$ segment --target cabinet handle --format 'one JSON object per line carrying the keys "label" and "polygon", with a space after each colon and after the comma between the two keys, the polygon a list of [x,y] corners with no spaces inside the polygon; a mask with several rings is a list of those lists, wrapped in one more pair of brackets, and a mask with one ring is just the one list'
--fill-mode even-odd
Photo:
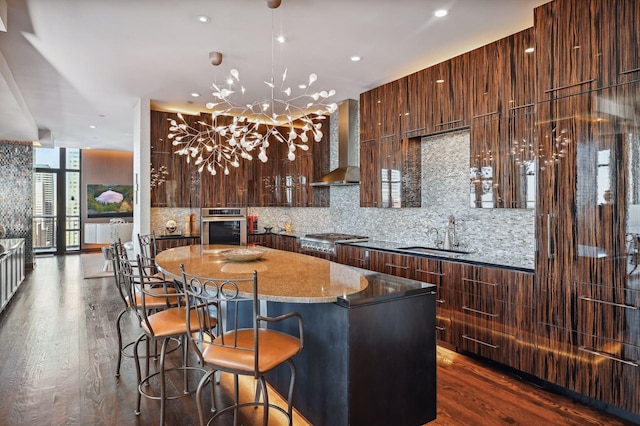
{"label": "cabinet handle", "polygon": [[379,139],[383,139],[390,138],[395,136],[395,134],[388,134],[390,135],[380,136]]}
{"label": "cabinet handle", "polygon": [[596,350],[588,348],[584,346],[580,346],[578,349],[581,351],[598,356],[629,365],[634,367],[638,367],[638,363],[636,362],[626,360],[615,357],[606,353],[600,352]]}
{"label": "cabinet handle", "polygon": [[513,110],[525,108],[530,107],[532,107],[536,104],[532,103],[528,103],[530,104],[526,104],[512,107],[509,108],[510,111]]}
{"label": "cabinet handle", "polygon": [[633,69],[620,72],[619,75],[623,75],[632,73],[640,71],[640,68],[635,68],[637,69]]}
{"label": "cabinet handle", "polygon": [[445,331],[445,328],[444,327],[436,326],[436,328],[435,326],[436,330],[441,331]]}
{"label": "cabinet handle", "polygon": [[498,318],[500,316],[497,314],[493,314],[478,310],[473,309],[466,306],[462,306],[462,309],[466,311],[470,311],[471,312],[476,313],[494,318]]}
{"label": "cabinet handle", "polygon": [[406,270],[410,267],[407,266],[395,265],[396,264],[385,263],[385,266],[392,268],[396,268]]}
{"label": "cabinet handle", "polygon": [[554,253],[553,249],[555,245],[553,244],[552,243],[552,234],[553,234],[551,229],[552,219],[554,218],[554,214],[550,213],[551,214],[547,214],[547,251],[548,259],[553,259],[554,257]]}
{"label": "cabinet handle", "polygon": [[417,270],[416,268],[416,272],[428,274],[438,276],[442,276],[446,275],[444,273],[440,273],[424,270],[418,268]]}
{"label": "cabinet handle", "polygon": [[592,302],[618,307],[635,310],[639,310],[640,308],[635,306],[631,305],[622,304],[595,299],[584,296],[579,296],[579,299]]}
{"label": "cabinet handle", "polygon": [[493,111],[495,112],[491,112],[478,115],[473,116],[472,119],[480,118],[496,114],[499,114],[499,111]]}
{"label": "cabinet handle", "polygon": [[497,287],[499,285],[496,283],[486,282],[478,280],[463,278],[462,281],[464,282],[468,282],[484,284],[491,286]]}
{"label": "cabinet handle", "polygon": [[440,304],[445,304],[446,302],[445,300],[441,299],[436,299],[436,302]]}
{"label": "cabinet handle", "polygon": [[596,79],[589,79],[591,80],[587,80],[573,84],[559,87],[545,90],[544,93],[548,93],[573,87],[581,85],[590,83],[598,80]]}
{"label": "cabinet handle", "polygon": [[443,123],[437,124],[434,125],[436,126],[443,126],[460,122],[462,122],[465,120],[463,119],[457,119],[459,120],[455,120]]}
{"label": "cabinet handle", "polygon": [[490,344],[486,342],[472,338],[467,335],[464,334],[460,336],[464,339],[469,340],[482,345],[496,349],[500,347],[497,345]]}

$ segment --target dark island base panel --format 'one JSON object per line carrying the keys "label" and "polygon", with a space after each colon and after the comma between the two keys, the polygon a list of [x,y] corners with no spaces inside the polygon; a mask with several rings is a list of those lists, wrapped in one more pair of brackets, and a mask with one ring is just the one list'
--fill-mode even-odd
{"label": "dark island base panel", "polygon": [[[435,327],[435,294],[422,294],[379,303],[347,308],[332,303],[314,304],[268,303],[268,312],[271,317],[293,311],[300,313],[304,321],[304,350],[294,358],[297,374],[293,403],[297,410],[314,425],[421,425],[436,419],[436,350]],[[290,375],[288,366],[284,365],[267,375],[268,382],[282,395],[287,395]],[[298,332],[286,324],[280,330],[294,334]]]}

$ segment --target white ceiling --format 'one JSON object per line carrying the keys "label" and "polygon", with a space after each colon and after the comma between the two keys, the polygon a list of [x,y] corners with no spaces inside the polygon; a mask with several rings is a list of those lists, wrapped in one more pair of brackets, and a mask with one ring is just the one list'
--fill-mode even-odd
{"label": "white ceiling", "polygon": [[[149,98],[155,107],[186,111],[205,111],[204,103],[213,101],[210,88],[212,81],[223,82],[232,68],[236,68],[247,91],[258,100],[268,96],[264,80],[270,80],[272,63],[276,80],[287,67],[289,81],[293,90],[313,72],[319,76],[314,90],[336,90],[335,101],[358,97],[362,92],[529,27],[533,26],[533,9],[549,0],[284,0],[279,9],[269,9],[263,0],[0,0],[7,3],[7,32],[0,32],[0,139],[34,140],[50,131],[54,146],[132,151],[133,147],[133,108],[139,98]],[[221,51],[225,57],[218,68],[210,65],[208,55],[210,51]],[[272,53],[271,34],[284,33],[288,42],[275,45]],[[434,18],[433,12],[441,8],[449,9],[445,18]],[[209,15],[211,22],[204,24],[197,21],[199,15]],[[361,62],[350,62],[349,56],[362,55]],[[190,97],[192,92],[201,93],[199,98]]]}

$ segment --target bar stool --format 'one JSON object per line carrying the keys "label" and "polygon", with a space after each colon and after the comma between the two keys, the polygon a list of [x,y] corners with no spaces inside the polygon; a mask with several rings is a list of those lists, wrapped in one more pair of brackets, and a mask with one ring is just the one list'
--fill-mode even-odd
{"label": "bar stool", "polygon": [[[206,372],[203,368],[189,366],[188,362],[187,315],[187,310],[183,293],[171,293],[160,296],[147,285],[141,285],[138,292],[132,292],[131,296],[135,306],[141,306],[137,311],[143,332],[136,340],[134,344],[134,355],[138,385],[138,392],[135,413],[140,415],[141,396],[160,401],[160,424],[164,425],[166,401],[187,396],[194,391],[189,391],[188,376],[188,371],[195,371]],[[139,346],[143,339],[146,343],[146,354],[150,352],[150,343],[161,342],[159,365],[156,372],[149,373],[149,357],[147,357],[147,367],[146,376],[142,376],[140,361]],[[168,344],[171,339],[177,339],[181,340],[182,356],[182,366],[166,369],[165,364]],[[130,287],[135,288],[137,282],[148,283],[151,277],[145,275],[145,268],[138,268],[136,273],[128,263],[122,263],[124,276]],[[180,393],[168,396],[166,386],[166,373],[173,370],[181,370],[183,374],[183,389]],[[162,297],[177,301],[176,305],[153,313],[150,308],[155,300]],[[159,394],[153,394],[147,389],[150,379],[158,375],[160,379],[160,387]],[[192,315],[192,328],[198,328],[197,315]],[[138,266],[142,264],[142,259],[138,254],[137,259]],[[215,318],[207,323],[215,328]]]}
{"label": "bar stool", "polygon": [[[234,404],[218,411],[212,403],[213,416],[206,424],[210,424],[218,417],[232,410],[234,414],[234,424],[236,424],[238,408],[248,406],[263,406],[263,425],[267,426],[269,408],[274,408],[288,416],[290,425],[292,421],[292,402],[296,371],[292,358],[302,351],[303,345],[303,325],[301,316],[297,313],[293,312],[273,318],[261,315],[258,300],[258,276],[255,270],[250,278],[222,279],[195,276],[185,272],[184,266],[180,265],[184,288],[190,309],[186,311],[189,330],[187,334],[201,361],[211,366],[211,370],[200,380],[196,394],[198,411],[201,425],[205,423],[202,393],[204,386],[214,382],[213,377],[217,370],[234,374]],[[289,386],[287,411],[269,402],[265,374],[286,362],[292,372]],[[239,403],[239,392],[238,375],[252,376],[259,382],[264,401],[260,404],[257,398],[250,402]],[[274,330],[259,327],[264,324],[283,321],[288,319],[297,320],[299,337],[297,337]],[[219,335],[215,336],[210,331],[209,317],[215,321]],[[249,328],[241,328],[248,319],[251,325]]]}
{"label": "bar stool", "polygon": [[[129,358],[134,358],[131,348],[135,340],[123,345],[122,327],[121,322],[127,313],[134,312],[142,307],[138,303],[139,297],[134,297],[140,290],[141,283],[137,279],[133,287],[123,274],[124,270],[129,268],[133,269],[139,267],[136,262],[127,258],[126,250],[119,239],[106,248],[112,260],[112,268],[114,272],[115,285],[123,304],[123,308],[119,313],[116,319],[116,328],[118,340],[118,355],[116,373],[117,378],[120,374],[120,370],[123,356]],[[150,292],[158,295],[147,300],[147,309],[155,311],[177,305],[178,300],[177,296],[167,296],[164,294],[176,294],[177,292],[173,282],[167,282],[154,278],[147,283]],[[156,357],[158,354],[148,354],[152,357]],[[171,351],[176,350],[177,346],[171,349]],[[123,266],[123,262],[127,264],[127,267]]]}

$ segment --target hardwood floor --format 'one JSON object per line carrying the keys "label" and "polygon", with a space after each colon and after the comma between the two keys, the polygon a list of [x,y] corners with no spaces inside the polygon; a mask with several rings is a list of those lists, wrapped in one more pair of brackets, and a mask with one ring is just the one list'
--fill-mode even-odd
{"label": "hardwood floor", "polygon": [[[117,344],[114,321],[121,308],[121,302],[115,291],[112,278],[82,279],[80,255],[71,256],[36,258],[37,265],[0,319],[0,425],[154,425],[158,423],[159,402],[143,399],[140,417],[133,414],[136,397],[135,369],[131,359],[124,358],[120,378],[115,378]],[[438,348],[438,417],[431,425],[625,425],[632,424],[546,391],[460,354]],[[168,402],[167,425],[190,425],[198,423],[194,396]],[[230,380],[224,376],[222,386],[216,388],[219,405],[229,402]],[[259,424],[260,410],[249,409],[241,424]],[[128,338],[134,338],[140,330],[131,317],[126,325]],[[269,424],[283,424],[283,417],[272,411]],[[242,390],[249,399],[253,393],[250,381]],[[306,424],[302,418],[296,417],[293,425]],[[231,419],[225,419],[221,424],[231,424]]]}

